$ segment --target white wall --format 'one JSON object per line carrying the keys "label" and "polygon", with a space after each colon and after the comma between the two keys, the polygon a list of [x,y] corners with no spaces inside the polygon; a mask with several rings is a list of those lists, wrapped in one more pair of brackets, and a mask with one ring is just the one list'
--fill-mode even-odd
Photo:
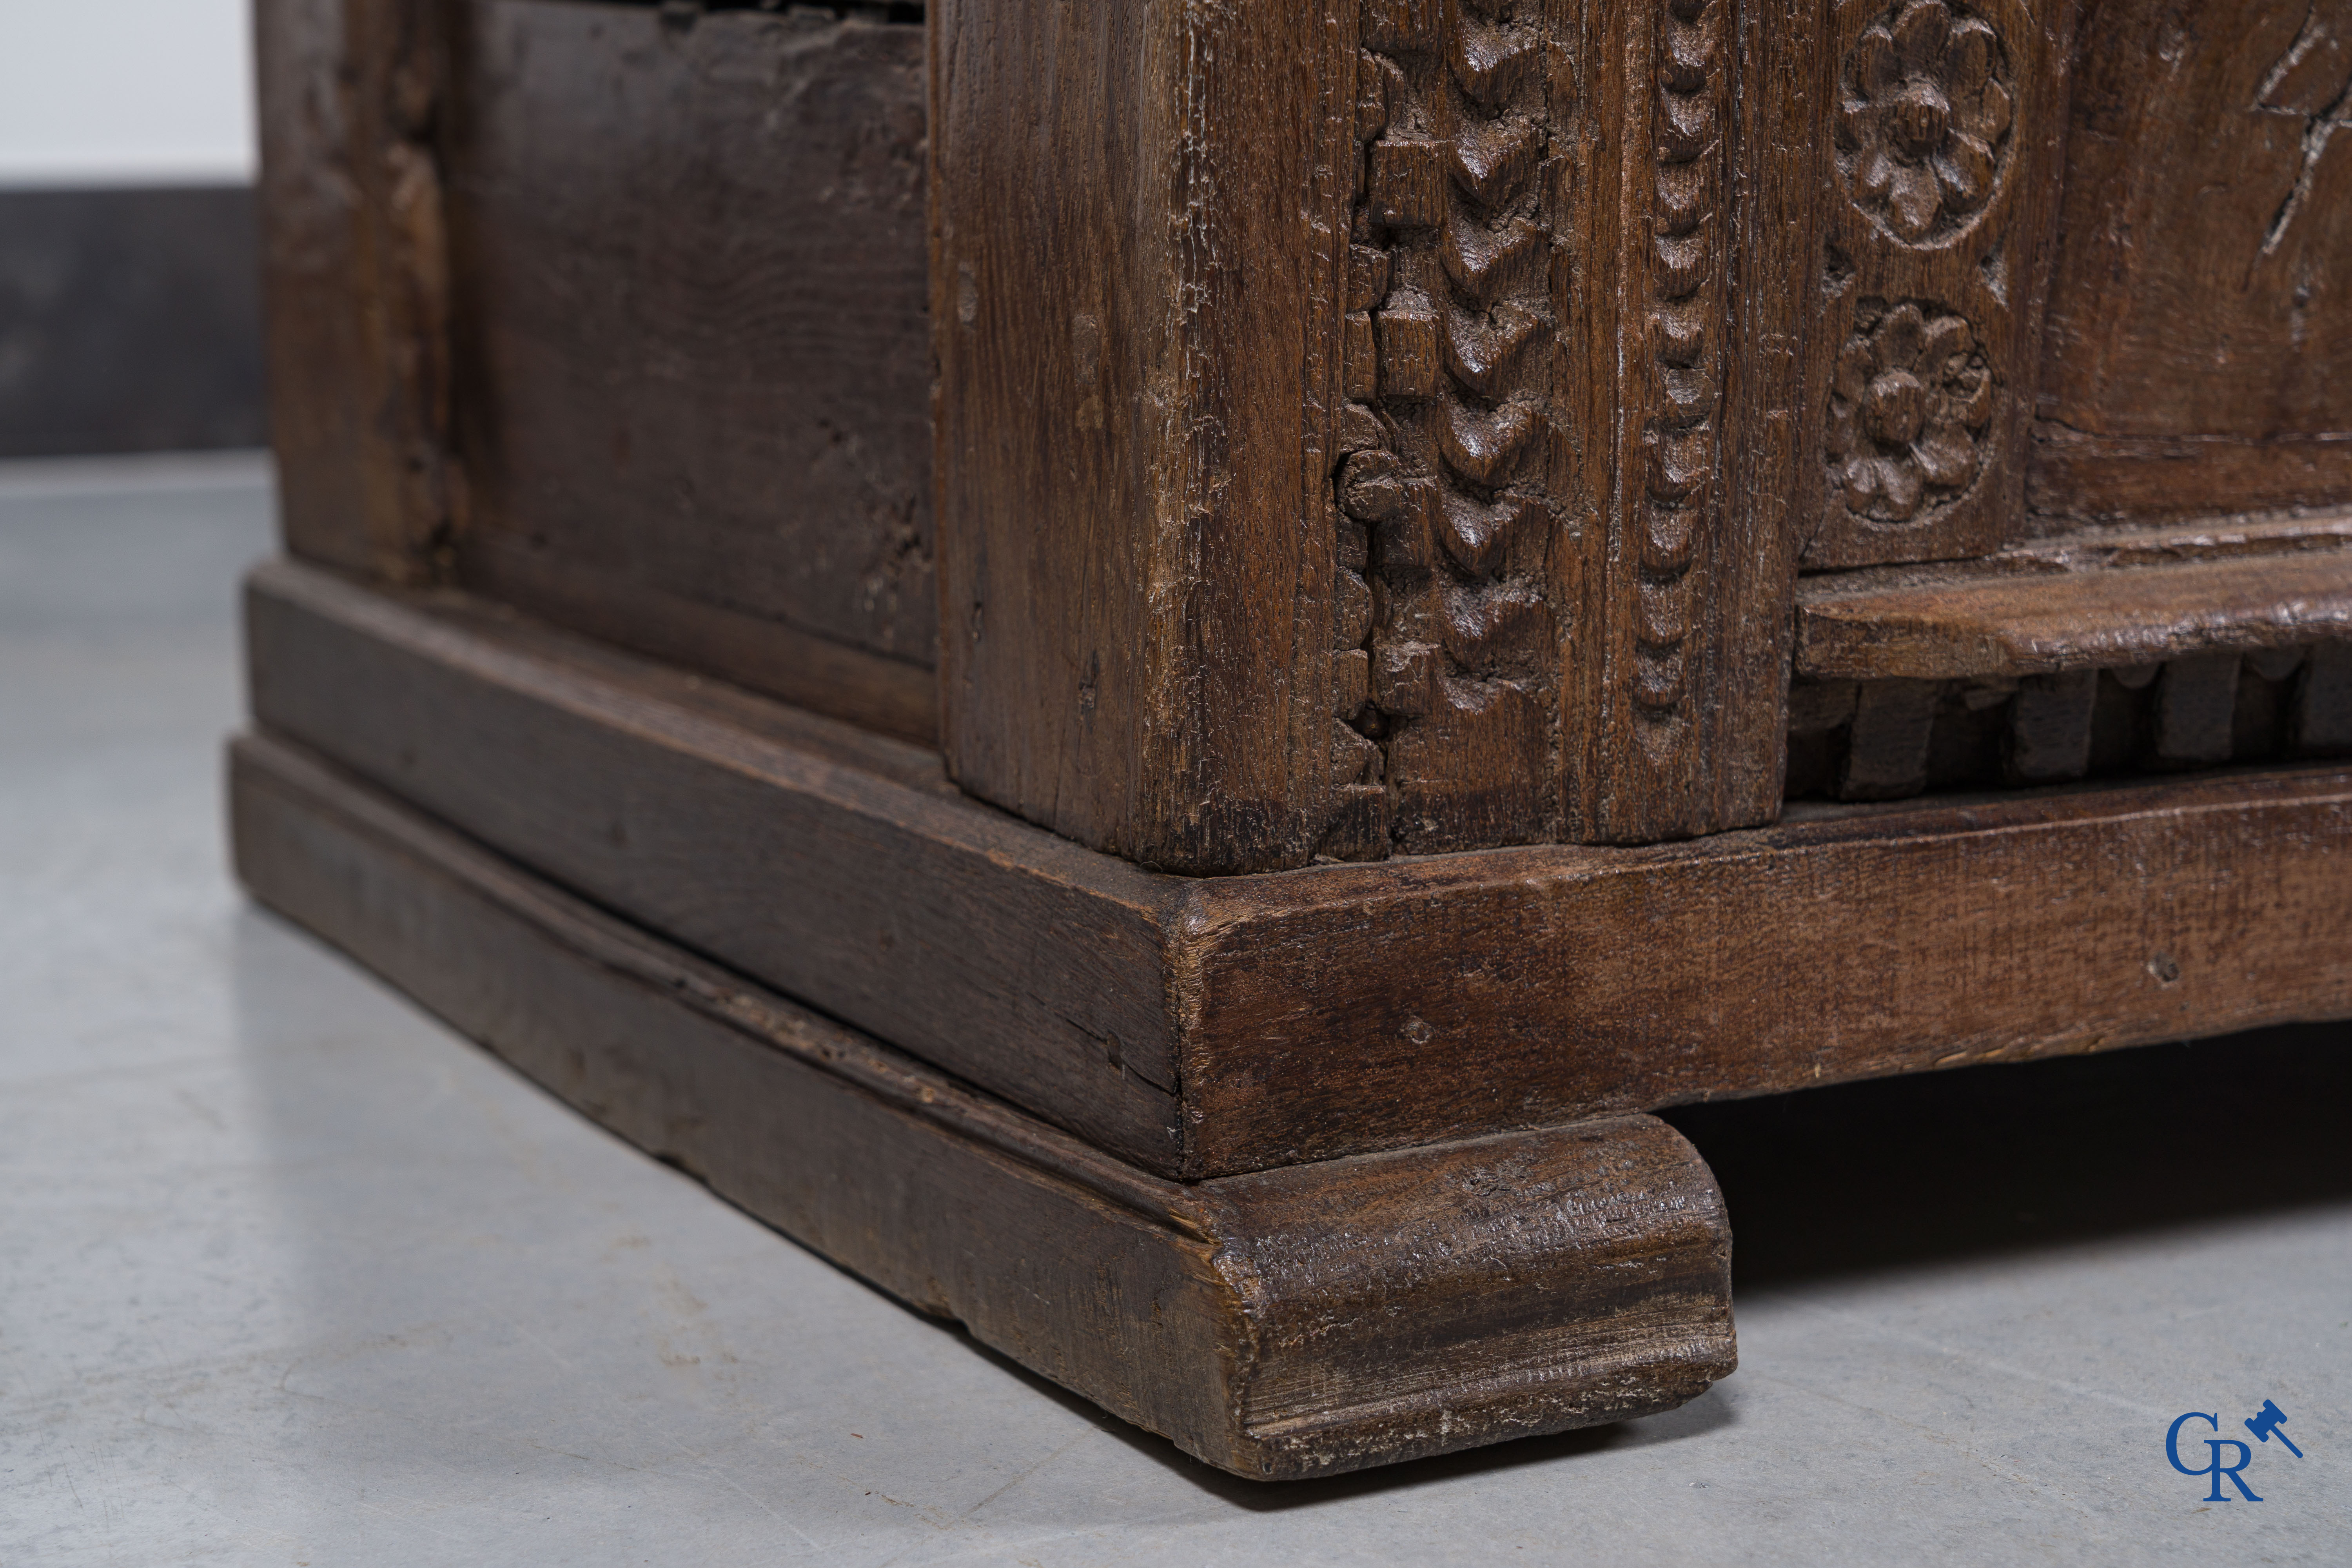
{"label": "white wall", "polygon": [[209,183],[250,180],[255,169],[248,0],[0,0],[0,187]]}

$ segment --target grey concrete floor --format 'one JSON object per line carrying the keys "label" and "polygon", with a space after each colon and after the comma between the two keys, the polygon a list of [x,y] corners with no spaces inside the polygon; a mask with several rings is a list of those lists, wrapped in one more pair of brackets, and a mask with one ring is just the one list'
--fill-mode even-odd
{"label": "grey concrete floor", "polygon": [[[1668,1415],[1332,1481],[1272,1489],[1224,1479],[893,1302],[600,1131],[312,941],[243,903],[223,870],[217,746],[239,716],[233,581],[269,544],[267,470],[231,460],[0,466],[0,1563],[1460,1563],[2352,1562],[2352,1035],[2321,1027],[1695,1110],[1677,1117],[1722,1174],[1739,1241],[1739,1373]],[[2194,1409],[2235,1430],[2269,1398],[2307,1458],[2260,1444],[2243,1474],[2264,1501],[2216,1503],[2163,1457],[2167,1426]]]}

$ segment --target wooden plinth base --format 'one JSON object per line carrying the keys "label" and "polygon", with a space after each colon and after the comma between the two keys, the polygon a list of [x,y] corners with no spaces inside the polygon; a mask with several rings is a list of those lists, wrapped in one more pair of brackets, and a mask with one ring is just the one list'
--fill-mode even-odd
{"label": "wooden plinth base", "polygon": [[982,1341],[1223,1469],[1262,1479],[1326,1474],[1666,1409],[1733,1370],[1728,1234],[1712,1174],[1675,1131],[1638,1114],[1182,1184],[1149,1173],[595,910],[289,743],[247,737],[231,753],[236,869],[260,900],[337,944],[592,1117],[917,1308],[961,1321]]}
{"label": "wooden plinth base", "polygon": [[1879,1074],[2163,1041],[2352,1013],[2352,772],[2336,763],[1798,813],[1779,827],[1634,848],[1540,847],[1208,879],[1156,875],[1055,837],[959,794],[938,755],[557,632],[464,595],[394,595],[282,563],[256,574],[248,602],[256,720],[533,871],[1158,1174],[1195,1179]]}

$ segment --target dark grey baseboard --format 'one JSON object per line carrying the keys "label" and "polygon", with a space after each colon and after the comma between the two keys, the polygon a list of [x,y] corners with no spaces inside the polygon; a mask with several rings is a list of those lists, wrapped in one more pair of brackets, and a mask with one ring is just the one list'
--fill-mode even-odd
{"label": "dark grey baseboard", "polygon": [[257,220],[250,186],[0,192],[0,457],[254,447],[266,444]]}

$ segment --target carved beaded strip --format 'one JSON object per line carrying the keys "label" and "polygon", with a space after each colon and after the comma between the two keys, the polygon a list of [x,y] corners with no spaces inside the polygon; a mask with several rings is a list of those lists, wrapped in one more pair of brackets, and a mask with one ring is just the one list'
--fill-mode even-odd
{"label": "carved beaded strip", "polygon": [[[1539,28],[1505,0],[1365,0],[1357,131],[1366,151],[1352,226],[1339,491],[1342,513],[1339,706],[1348,729],[1337,743],[1336,783],[1344,796],[1382,783],[1408,847],[1434,850],[1498,840],[1497,825],[1461,827],[1451,812],[1415,810],[1455,784],[1492,790],[1495,781],[1418,777],[1398,767],[1398,744],[1415,724],[1442,724],[1445,755],[1482,759],[1533,752],[1534,767],[1509,769],[1520,837],[1539,836],[1551,790],[1548,732],[1557,657],[1540,556],[1553,514],[1539,477],[1552,428],[1548,343],[1556,331],[1546,277],[1551,240],[1538,193],[1550,149]],[[1332,843],[1329,853],[1385,853],[1382,845]]]}
{"label": "carved beaded strip", "polygon": [[1640,438],[1646,478],[1639,538],[1633,698],[1644,718],[1663,721],[1677,717],[1687,695],[1695,571],[1707,545],[1707,516],[1717,503],[1723,344],[1717,325],[1725,319],[1725,228],[1719,162],[1727,79],[1721,61],[1726,0],[1665,0],[1659,16],[1653,141],[1656,184],[1648,322],[1651,405]]}

